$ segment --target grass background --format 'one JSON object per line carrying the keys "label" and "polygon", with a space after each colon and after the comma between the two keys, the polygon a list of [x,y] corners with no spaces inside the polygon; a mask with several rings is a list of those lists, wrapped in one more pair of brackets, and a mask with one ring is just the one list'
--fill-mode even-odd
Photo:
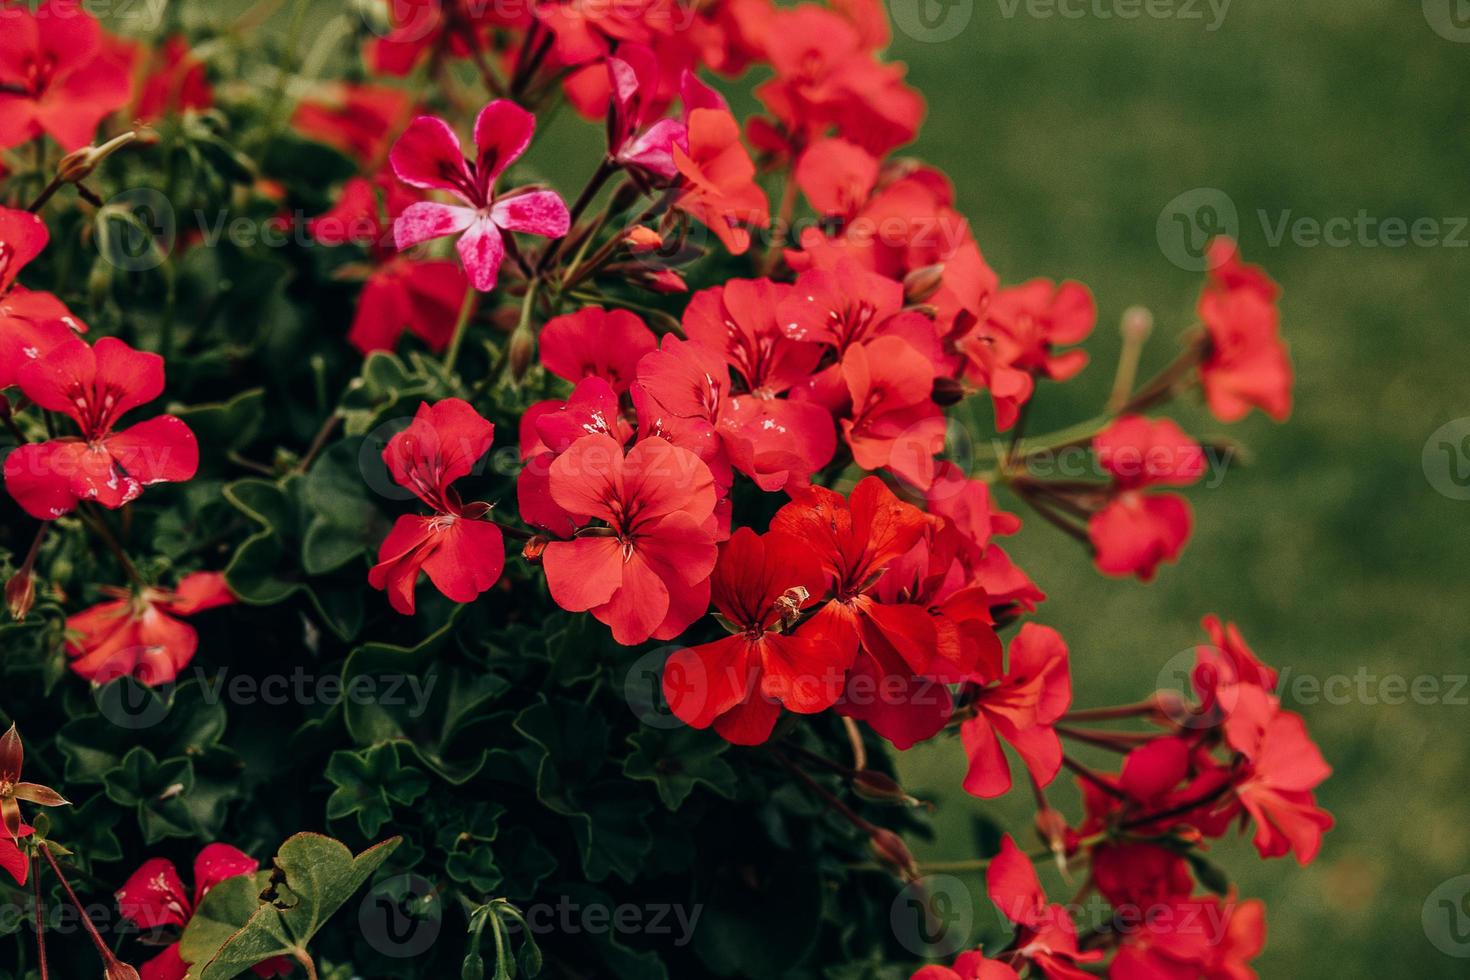
{"label": "grass background", "polygon": [[[1235,0],[1216,31],[1202,3],[1203,19],[1122,19],[1035,17],[1000,0],[975,0],[967,27],[948,42],[922,42],[896,31],[894,50],[929,101],[929,117],[915,151],[951,173],[981,248],[1006,283],[1040,275],[1081,279],[1095,290],[1101,312],[1090,369],[1069,386],[1042,388],[1032,432],[1090,416],[1106,396],[1116,356],[1118,314],[1133,302],[1151,306],[1159,323],[1144,365],[1164,364],[1191,318],[1200,278],[1171,264],[1156,239],[1157,216],[1175,196],[1200,186],[1222,189],[1237,205],[1243,251],[1284,284],[1283,325],[1297,373],[1295,414],[1281,427],[1257,414],[1227,430],[1250,447],[1251,465],[1231,469],[1220,489],[1192,491],[1198,529],[1182,560],[1150,586],[1101,579],[1051,527],[1032,519],[1012,551],[1051,596],[1037,616],[1069,638],[1078,706],[1127,702],[1149,691],[1168,658],[1200,640],[1199,616],[1211,611],[1236,620],[1261,657],[1298,675],[1449,676],[1465,674],[1469,504],[1437,494],[1424,475],[1420,451],[1436,427],[1470,413],[1465,337],[1470,310],[1470,248],[1272,245],[1261,218],[1273,229],[1283,217],[1445,219],[1470,215],[1465,82],[1470,50],[1431,31],[1419,3]],[[1218,851],[1243,893],[1268,902],[1269,945],[1257,965],[1264,978],[1463,976],[1466,964],[1436,951],[1421,928],[1421,905],[1437,884],[1470,870],[1470,789],[1465,776],[1470,710],[1462,704],[1389,705],[1355,697],[1347,703],[1296,704],[1336,772],[1319,797],[1339,820],[1314,866],[1258,861],[1244,840]],[[963,755],[954,741],[911,751],[903,761],[910,783],[938,802],[939,837],[920,858],[957,859],[972,853],[969,814],[983,811],[1021,828],[1031,807],[1025,792],[999,802],[970,801],[954,786]],[[1182,414],[1205,433],[1228,431],[1191,408]]]}

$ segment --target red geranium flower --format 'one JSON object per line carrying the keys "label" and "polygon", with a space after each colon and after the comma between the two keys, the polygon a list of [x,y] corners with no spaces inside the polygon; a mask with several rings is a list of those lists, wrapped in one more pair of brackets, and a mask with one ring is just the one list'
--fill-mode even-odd
{"label": "red geranium flower", "polygon": [[1004,835],[999,853],[991,860],[986,873],[987,890],[990,898],[1008,920],[1018,927],[1013,951],[1005,958],[1014,965],[1030,962],[1048,980],[1091,980],[1094,975],[1080,968],[1077,964],[1100,961],[1104,955],[1102,951],[1082,952],[1078,949],[1076,928],[1064,906],[1048,903],[1030,859],[1021,852],[1010,835]]}
{"label": "red geranium flower", "polygon": [[1234,241],[1223,238],[1211,243],[1211,274],[1198,302],[1198,313],[1207,330],[1208,346],[1199,370],[1208,408],[1220,421],[1231,422],[1241,419],[1255,406],[1279,422],[1284,420],[1291,411],[1292,369],[1286,349],[1279,336],[1278,288],[1259,267],[1241,263]]}
{"label": "red geranium flower", "polygon": [[551,596],[562,608],[575,612],[588,611],[611,628],[615,641],[627,645],[676,637],[709,608],[710,580],[718,552],[714,534],[716,494],[710,470],[696,455],[656,437],[646,437],[625,454],[621,445],[608,435],[592,434],[577,440],[550,465],[549,493],[555,504],[568,514],[605,522],[606,527],[585,527],[570,540],[547,543],[542,559]]}
{"label": "red geranium flower", "polygon": [[390,137],[401,129],[413,103],[412,97],[402,89],[366,84],[332,83],[323,87],[320,95],[304,99],[298,105],[292,117],[292,126],[307,137],[329,145],[354,158],[365,162],[364,172],[377,171],[388,148]]}
{"label": "red geranium flower", "polygon": [[87,329],[53,294],[27,290],[15,281],[24,267],[42,251],[49,240],[49,231],[39,217],[28,212],[0,207],[0,390],[15,384],[18,372],[24,364],[47,354],[56,347]]}
{"label": "red geranium flower", "polygon": [[933,964],[920,969],[911,976],[910,980],[1019,980],[1019,975],[1009,966],[998,961],[986,959],[981,951],[969,951],[958,956],[951,968]]}
{"label": "red geranium flower", "polygon": [[[209,891],[226,880],[258,871],[258,862],[234,847],[221,843],[213,843],[203,848],[196,857],[193,867],[194,892],[191,897],[172,862],[161,858],[149,859],[137,869],[115,895],[121,917],[149,934],[161,932],[181,936]],[[141,980],[184,980],[190,966],[181,958],[181,943],[176,940],[142,966],[139,972]],[[260,977],[286,976],[293,968],[290,958],[277,956],[256,965],[252,970]]]}
{"label": "red geranium flower", "polygon": [[673,157],[674,146],[688,152],[688,114],[695,109],[729,109],[724,99],[687,70],[680,73],[680,91],[684,105],[684,119],[661,118],[668,104],[660,96],[664,71],[655,52],[645,44],[629,43],[618,46],[616,56],[607,58],[607,70],[611,91],[609,130],[609,156],[620,165],[637,169],[664,181],[673,180],[679,173]]}
{"label": "red geranium flower", "polygon": [[102,27],[74,0],[44,0],[38,5],[7,5],[4,11],[4,30],[0,32],[0,149],[13,147],[45,134],[50,136],[67,151],[89,144],[102,118],[130,102],[132,81],[123,63],[104,52]]}
{"label": "red geranium flower", "polygon": [[694,728],[714,727],[721,736],[736,744],[760,744],[768,738],[783,706],[807,715],[829,708],[842,692],[847,661],[836,645],[805,628],[793,628],[803,609],[820,599],[826,579],[813,551],[802,541],[775,531],[761,537],[748,528],[739,528],[722,548],[711,582],[712,600],[733,636],[673,653],[663,671],[663,691],[673,713]]}
{"label": "red geranium flower", "polygon": [[1142,490],[1157,485],[1187,486],[1197,481],[1205,471],[1204,451],[1170,419],[1151,420],[1131,415],[1118,420],[1092,440],[1099,465],[1113,477],[1112,499],[1089,519],[1088,532],[1094,548],[1096,567],[1105,574],[1119,576],[1133,574],[1145,582],[1153,578],[1159,562],[1177,559],[1190,534],[1192,519],[1189,503],[1178,494],[1146,494]]}
{"label": "red geranium flower", "polygon": [[498,195],[493,187],[499,175],[525,152],[535,131],[535,115],[502,98],[488,103],[477,117],[474,130],[477,153],[475,161],[465,159],[458,136],[444,120],[431,116],[418,116],[390,151],[390,161],[399,179],[414,187],[447,191],[464,202],[464,207],[423,200],[407,207],[394,222],[395,241],[400,250],[443,236],[460,235],[457,248],[472,286],[481,291],[493,290],[504,253],[503,233],[521,232],[556,238],[567,234],[571,216],[558,193],[548,190],[523,190]]}
{"label": "red geranium flower", "polygon": [[841,370],[851,403],[851,417],[841,420],[842,431],[856,463],[866,470],[887,469],[921,491],[928,488],[934,480],[934,456],[943,450],[946,428],[943,412],[931,399],[935,371],[933,363],[905,341],[895,336],[885,336],[849,348],[841,361]]}
{"label": "red geranium flower", "polygon": [[213,94],[204,63],[193,54],[186,39],[178,34],[169,37],[153,51],[146,66],[147,75],[132,111],[137,120],[152,121],[190,109],[206,109],[213,105]]}
{"label": "red geranium flower", "polygon": [[200,571],[183,577],[173,591],[151,587],[136,591],[104,586],[102,592],[116,597],[67,618],[66,627],[68,632],[67,651],[72,671],[95,683],[101,684],[128,675],[149,686],[172,682],[195,655],[199,638],[194,628],[176,618],[235,602],[221,573]]}
{"label": "red geranium flower", "polygon": [[861,147],[839,137],[817,140],[801,154],[794,170],[794,178],[816,212],[827,217],[850,218],[866,202],[877,182],[880,168],[878,159]]}
{"label": "red geranium flower", "polygon": [[599,307],[585,307],[577,312],[553,318],[544,325],[539,336],[541,362],[547,370],[575,384],[586,377],[595,376],[607,381],[617,393],[626,392],[636,375],[639,359],[659,346],[657,338],[638,315],[625,310],[608,311]]}
{"label": "red geranium flower", "polygon": [[1008,669],[1003,677],[977,677],[986,686],[976,691],[973,703],[975,714],[961,724],[961,738],[970,763],[963,785],[967,792],[984,799],[1004,795],[1011,787],[1010,767],[1000,743],[1002,738],[1017,751],[1037,785],[1047,786],[1060,770],[1063,752],[1053,726],[1069,708],[1072,696],[1067,647],[1059,633],[1049,627],[1026,622],[1010,643]]}
{"label": "red geranium flower", "polygon": [[771,221],[765,195],[755,180],[755,167],[740,140],[739,127],[730,111],[713,108],[697,108],[688,113],[688,150],[676,145],[672,149],[675,165],[686,181],[686,187],[674,203],[674,207],[687,213],[710,228],[733,255],[743,254],[750,246],[750,233],[744,226],[767,227]]}
{"label": "red geranium flower", "polygon": [[91,347],[79,339],[69,339],[38,359],[22,364],[16,375],[21,390],[40,408],[65,414],[77,424],[81,435],[20,446],[6,458],[4,470],[6,489],[30,515],[47,521],[71,512],[81,500],[91,500],[114,510],[136,499],[146,486],[161,482],[177,482],[193,478],[198,466],[198,445],[192,432],[179,418],[165,414],[114,433],[114,426],[126,412],[158,397],[164,387],[164,361],[158,354],[136,351],[117,338],[105,337]]}
{"label": "red geranium flower", "polygon": [[[24,886],[29,879],[30,857],[8,836],[0,836],[0,868],[12,876],[18,885]],[[34,829],[22,823],[16,836],[16,840],[30,836]]]}
{"label": "red geranium flower", "polygon": [[490,508],[482,503],[463,504],[450,484],[467,475],[493,442],[494,426],[463,400],[449,397],[433,404],[421,403],[412,424],[389,440],[382,457],[396,483],[411,491],[433,510],[433,515],[402,514],[379,548],[378,563],[368,573],[371,587],[387,590],[390,603],[397,612],[411,616],[415,611],[415,587],[421,570],[441,593],[454,602],[469,603],[498,580],[504,567],[503,534],[498,526],[484,518]]}

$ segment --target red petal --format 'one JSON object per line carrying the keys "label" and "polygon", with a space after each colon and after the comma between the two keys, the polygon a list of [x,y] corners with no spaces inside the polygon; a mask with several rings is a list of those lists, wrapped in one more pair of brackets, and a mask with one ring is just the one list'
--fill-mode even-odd
{"label": "red petal", "polygon": [[258,868],[258,862],[247,854],[227,844],[213,843],[202,849],[196,857],[193,868],[193,873],[195,888],[194,903],[196,907],[211,888],[227,879],[255,872]]}
{"label": "red petal", "polygon": [[146,931],[156,930],[165,926],[185,927],[193,912],[184,886],[173,863],[163,858],[153,858],[141,865],[115,894],[121,916]]}

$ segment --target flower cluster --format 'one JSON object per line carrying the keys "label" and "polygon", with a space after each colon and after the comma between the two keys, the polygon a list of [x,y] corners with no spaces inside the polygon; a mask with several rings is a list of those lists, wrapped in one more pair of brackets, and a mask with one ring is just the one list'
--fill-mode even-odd
{"label": "flower cluster", "polygon": [[[152,50],[107,36],[89,15],[51,0],[28,12],[8,9],[0,66],[0,149],[50,138],[67,156],[29,208],[0,208],[0,403],[7,431],[4,488],[39,528],[7,591],[13,617],[24,620],[54,559],[38,560],[44,534],[84,542],[117,568],[57,633],[71,671],[86,683],[171,684],[202,650],[191,616],[242,599],[254,608],[305,597],[307,619],[413,637],[455,627],[455,606],[479,605],[495,627],[586,613],[617,648],[668,644],[658,689],[674,717],[717,746],[767,746],[750,764],[783,763],[905,879],[917,871],[897,833],[871,822],[805,773],[814,754],[797,743],[829,713],[856,751],[853,768],[816,756],[859,787],[887,785],[865,762],[868,743],[900,750],[956,732],[969,762],[953,779],[975,798],[998,798],[1024,782],[1046,851],[1114,909],[1150,908],[1138,928],[1080,930],[1010,834],[986,860],[988,894],[1016,930],[1008,944],[919,969],[915,979],[1111,976],[1123,980],[1245,977],[1265,938],[1261,904],[1197,891],[1204,843],[1244,826],[1261,856],[1312,861],[1332,820],[1313,795],[1330,770],[1236,629],[1207,618],[1189,698],[1161,691],[1124,708],[1075,708],[1068,639],[1042,622],[1047,596],[998,541],[1023,527],[1004,499],[1060,531],[1102,575],[1149,581],[1184,552],[1195,519],[1185,495],[1222,452],[1159,411],[1196,390],[1217,421],[1290,414],[1292,371],[1279,328],[1279,286],[1220,238],[1181,352],[1151,379],[1134,383],[1149,331],[1130,313],[1114,391],[1098,417],[1052,433],[1033,431],[1031,403],[1084,372],[1100,306],[1086,285],[1040,278],[1004,286],[982,255],[945,174],[894,153],[917,137],[925,103],[882,52],[890,39],[882,7],[868,0],[777,6],[767,0],[496,5],[395,3],[389,28],[358,51],[368,80],[281,87],[278,128],[332,148],[353,170],[317,193],[308,238],[330,254],[292,259],[353,304],[318,325],[311,383],[281,385],[282,415],[326,415],[308,444],[259,463],[193,432],[198,416],[225,442],[230,403],[170,414],[151,409],[182,360],[190,392],[230,378],[247,344],[181,355],[172,306],[157,329],[127,323],[103,303],[87,325],[56,294],[19,283],[55,262],[42,212],[67,184],[89,205],[93,171],[140,131],[88,146],[119,109],[223,154],[212,114],[230,115],[199,54],[180,36]],[[218,842],[199,853],[192,898],[168,860],[149,859],[116,894],[126,919],[177,940],[219,882],[256,871],[255,860]],[[531,170],[533,138],[560,101],[606,129],[583,188],[565,196]],[[386,716],[369,724],[349,711],[344,724],[374,752],[332,767],[381,780],[352,799],[410,803],[425,791],[394,762],[420,735]],[[64,803],[19,780],[19,740],[0,762],[1,862],[20,881],[28,869],[17,801]],[[220,533],[242,537],[224,573],[200,569],[218,541],[195,541],[215,483],[158,500],[146,487],[190,482],[207,468],[239,511]],[[237,163],[234,183],[275,220],[297,190]],[[1000,437],[959,454],[956,406],[973,402]],[[1045,797],[1064,768],[1077,777],[1087,809],[1070,822]],[[505,731],[498,715],[478,728],[449,717],[425,767],[460,777],[438,753],[466,731]],[[536,787],[563,817],[588,803],[561,789],[549,754]],[[750,73],[759,111],[742,122],[719,89]],[[183,977],[191,968],[175,942],[142,968],[144,978]],[[1082,474],[1043,475],[1037,461],[1069,449],[1087,460]],[[395,509],[354,485],[381,461]],[[139,509],[172,507],[178,517],[144,517],[157,546],[128,532]],[[1116,773],[1081,762],[1075,744],[1117,752]],[[1213,936],[1178,926],[1206,909],[1227,925]],[[1086,727],[1119,718],[1148,723],[1147,731]],[[334,495],[362,503],[344,521],[331,514]],[[350,362],[337,405],[325,378]],[[327,468],[347,459],[361,471],[345,482]],[[291,968],[277,957],[255,967],[263,977]],[[73,601],[56,583],[47,601]]]}

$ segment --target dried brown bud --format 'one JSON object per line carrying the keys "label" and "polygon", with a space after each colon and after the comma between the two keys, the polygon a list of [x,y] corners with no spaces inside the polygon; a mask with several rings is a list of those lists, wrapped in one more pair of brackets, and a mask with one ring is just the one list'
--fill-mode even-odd
{"label": "dried brown bud", "polygon": [[512,379],[518,382],[525,376],[535,355],[536,341],[533,332],[528,329],[518,328],[511,337],[508,356],[511,375]]}
{"label": "dried brown bud", "polygon": [[917,863],[901,837],[891,831],[876,827],[870,839],[870,847],[880,862],[890,867],[905,881],[916,881],[920,876]]}
{"label": "dried brown bud", "polygon": [[775,601],[775,605],[779,611],[782,629],[790,629],[800,617],[801,610],[810,598],[810,592],[805,587],[796,586],[788,589]]}
{"label": "dried brown bud", "polygon": [[934,382],[931,397],[935,404],[944,407],[956,404],[963,400],[966,395],[966,391],[962,382],[957,379],[944,377],[937,377]]}
{"label": "dried brown bud", "polygon": [[114,959],[107,965],[104,976],[106,980],[141,980],[139,972],[131,966],[119,960]]}
{"label": "dried brown bud", "polygon": [[35,584],[34,575],[27,570],[22,570],[11,577],[5,586],[5,600],[11,617],[17,621],[23,621],[33,606],[35,598]]}
{"label": "dried brown bud", "polygon": [[855,773],[852,778],[852,786],[857,795],[873,802],[897,804],[912,807],[920,806],[920,801],[905,792],[897,782],[885,774],[873,770],[863,769]]}
{"label": "dried brown bud", "polygon": [[906,274],[903,279],[905,301],[910,304],[923,303],[932,297],[942,284],[945,268],[942,262],[915,269]]}

